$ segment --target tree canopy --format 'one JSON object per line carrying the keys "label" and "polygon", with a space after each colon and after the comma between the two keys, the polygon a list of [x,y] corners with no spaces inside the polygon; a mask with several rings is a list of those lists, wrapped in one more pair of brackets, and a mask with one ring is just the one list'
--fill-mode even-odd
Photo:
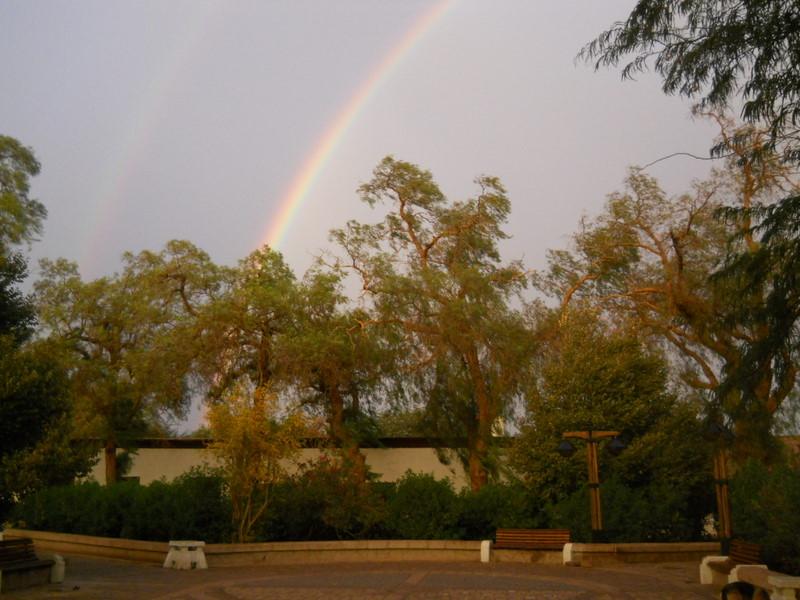
{"label": "tree canopy", "polygon": [[485,485],[491,465],[492,425],[503,414],[519,390],[529,338],[519,315],[509,307],[509,299],[525,285],[526,274],[520,263],[502,264],[497,243],[506,237],[502,229],[511,208],[500,181],[492,177],[477,178],[478,195],[465,201],[449,202],[429,173],[410,163],[387,157],[374,169],[372,180],[360,187],[363,200],[371,206],[384,203],[388,208],[382,221],[371,225],[352,221],[332,234],[346,254],[340,266],[352,269],[360,279],[363,296],[370,304],[373,324],[393,327],[403,338],[405,368],[415,376],[415,386],[427,409],[457,419],[459,434],[466,437],[467,463],[473,490]]}
{"label": "tree canopy", "polygon": [[11,246],[33,241],[41,233],[44,219],[47,213],[43,204],[37,200],[29,197],[30,185],[30,178],[37,175],[40,170],[40,165],[31,149],[26,147],[12,137],[0,135],[0,256],[4,256]]}
{"label": "tree canopy", "polygon": [[[704,393],[718,392],[719,404],[709,403],[709,412],[726,414],[735,420],[741,449],[765,455],[775,414],[795,385],[797,370],[787,354],[778,348],[755,372],[746,365],[747,348],[761,345],[773,332],[760,321],[739,319],[739,307],[746,307],[753,313],[760,310],[771,290],[767,286],[725,278],[709,278],[725,261],[731,248],[752,255],[760,247],[742,218],[725,221],[717,217],[720,208],[762,205],[795,186],[782,163],[759,162],[757,167],[750,161],[748,148],[739,148],[740,157],[729,159],[725,168],[716,170],[706,181],[696,183],[691,191],[670,199],[654,179],[636,168],[631,171],[624,191],[610,194],[604,213],[593,220],[583,220],[572,250],[549,252],[549,271],[537,279],[539,287],[555,295],[565,311],[573,299],[580,298],[602,308],[609,317],[633,322],[641,333],[653,335],[671,348],[684,380],[689,386]],[[734,371],[747,371],[752,377],[721,393],[724,377]],[[740,129],[734,135],[752,142],[757,132],[742,133]],[[782,361],[788,365],[783,370],[775,366]]]}

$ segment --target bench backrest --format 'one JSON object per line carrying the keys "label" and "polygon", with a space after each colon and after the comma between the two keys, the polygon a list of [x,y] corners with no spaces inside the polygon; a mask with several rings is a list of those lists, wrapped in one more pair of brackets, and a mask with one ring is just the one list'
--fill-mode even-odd
{"label": "bench backrest", "polygon": [[731,539],[730,546],[729,557],[735,564],[762,564],[761,554],[762,546],[758,544],[737,539]]}
{"label": "bench backrest", "polygon": [[0,540],[0,565],[37,560],[34,550],[33,541],[29,538],[15,538],[13,539]]}
{"label": "bench backrest", "polygon": [[496,532],[496,546],[500,547],[541,548],[545,549],[560,548],[565,544],[570,542],[570,530],[566,529],[498,529]]}

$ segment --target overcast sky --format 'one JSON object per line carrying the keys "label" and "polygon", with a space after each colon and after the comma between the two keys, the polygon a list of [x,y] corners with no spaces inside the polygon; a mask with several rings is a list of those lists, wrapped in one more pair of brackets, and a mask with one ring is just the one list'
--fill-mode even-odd
{"label": "overcast sky", "polygon": [[[376,81],[337,139],[278,248],[300,275],[328,242],[327,231],[351,218],[373,219],[354,192],[384,155],[391,154],[431,170],[446,194],[457,199],[473,193],[472,179],[481,173],[500,176],[513,202],[506,259],[523,258],[530,267],[543,267],[545,249],[564,246],[582,214],[597,214],[607,194],[621,187],[628,165],[645,163],[679,150],[707,156],[715,130],[709,124],[692,120],[687,101],[663,96],[657,78],[645,75],[637,82],[621,82],[618,71],[595,72],[574,58],[584,43],[630,11],[633,0],[455,0],[447,4],[417,0],[294,0],[278,1],[136,0],[4,0],[0,5],[0,131],[33,148],[43,167],[32,191],[49,209],[43,238],[32,247],[31,257],[64,257],[78,262],[86,279],[118,271],[122,251],[157,250],[172,238],[189,239],[221,263],[233,264],[261,244],[295,178],[331,126],[369,81]],[[649,169],[674,193],[708,171],[708,163],[677,157]]]}

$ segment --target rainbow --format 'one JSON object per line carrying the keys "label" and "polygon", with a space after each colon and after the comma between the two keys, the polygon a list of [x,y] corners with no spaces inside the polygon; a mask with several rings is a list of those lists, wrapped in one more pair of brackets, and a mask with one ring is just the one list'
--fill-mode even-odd
{"label": "rainbow", "polygon": [[302,164],[285,192],[277,210],[261,240],[260,245],[266,244],[273,248],[278,248],[286,235],[293,221],[330,158],[341,143],[350,127],[381,86],[420,40],[448,10],[454,0],[440,0],[421,14],[403,36],[389,51],[352,95],[316,143],[311,152]]}
{"label": "rainbow", "polygon": [[94,204],[87,229],[91,233],[78,253],[79,265],[92,272],[97,270],[97,259],[105,254],[109,241],[106,236],[114,223],[119,221],[119,211],[122,206],[121,199],[128,184],[135,172],[135,167],[143,161],[153,137],[159,129],[159,123],[169,106],[169,99],[178,76],[192,60],[215,22],[223,18],[226,5],[221,3],[197,3],[193,10],[188,12],[184,21],[184,35],[174,36],[171,50],[165,53],[149,83],[149,93],[145,95],[136,113],[131,116],[117,146],[121,151],[112,161],[111,168],[105,170],[103,178],[99,179],[94,195]]}

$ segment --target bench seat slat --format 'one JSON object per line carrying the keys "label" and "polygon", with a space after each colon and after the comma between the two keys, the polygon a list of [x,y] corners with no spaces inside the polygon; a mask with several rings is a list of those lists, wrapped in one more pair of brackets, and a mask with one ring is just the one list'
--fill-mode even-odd
{"label": "bench seat slat", "polygon": [[563,548],[563,545],[570,541],[570,531],[565,529],[497,529],[496,536],[495,548],[521,549],[548,550],[559,550]]}

